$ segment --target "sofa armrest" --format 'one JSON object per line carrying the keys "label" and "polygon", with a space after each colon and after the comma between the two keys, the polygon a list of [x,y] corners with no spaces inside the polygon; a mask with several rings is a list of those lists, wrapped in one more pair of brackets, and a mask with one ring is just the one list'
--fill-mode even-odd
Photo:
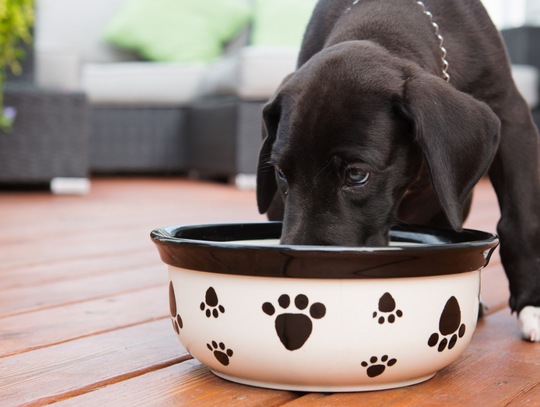
{"label": "sofa armrest", "polygon": [[82,89],[81,80],[81,61],[78,54],[67,50],[56,49],[58,50],[51,49],[49,50],[35,50],[35,61],[36,65],[35,78],[36,83],[41,87],[45,89],[68,91],[78,91]]}

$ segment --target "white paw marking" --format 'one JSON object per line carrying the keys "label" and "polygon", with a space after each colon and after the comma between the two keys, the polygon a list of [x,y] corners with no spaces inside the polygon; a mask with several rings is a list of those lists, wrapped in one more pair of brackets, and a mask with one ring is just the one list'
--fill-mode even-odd
{"label": "white paw marking", "polygon": [[534,342],[540,342],[540,307],[527,306],[522,309],[518,316],[519,326],[521,334],[524,340],[528,340]]}

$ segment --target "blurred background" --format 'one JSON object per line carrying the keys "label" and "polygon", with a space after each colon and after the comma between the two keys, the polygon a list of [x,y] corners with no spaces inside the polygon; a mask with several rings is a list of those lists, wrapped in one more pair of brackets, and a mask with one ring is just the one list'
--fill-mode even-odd
{"label": "blurred background", "polygon": [[[77,0],[20,0],[8,2],[5,10],[0,7],[2,42],[15,44],[13,53],[0,58],[1,81],[4,86],[0,109],[0,185],[7,187],[44,185],[56,193],[87,193],[92,177],[114,175],[168,175],[224,181],[245,189],[254,188],[257,156],[260,143],[261,107],[277,88],[283,77],[294,70],[302,35],[316,0]],[[483,0],[484,4],[507,44],[516,82],[529,104],[536,122],[540,121],[538,98],[540,59],[540,0]]]}

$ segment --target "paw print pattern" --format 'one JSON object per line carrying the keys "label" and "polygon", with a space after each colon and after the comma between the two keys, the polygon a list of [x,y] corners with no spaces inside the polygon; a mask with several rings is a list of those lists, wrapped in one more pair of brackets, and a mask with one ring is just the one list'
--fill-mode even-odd
{"label": "paw print pattern", "polygon": [[[403,313],[400,309],[396,310],[396,304],[394,299],[390,293],[386,292],[387,293],[383,294],[379,300],[378,306],[379,312],[386,314],[390,313],[390,315],[380,315],[378,319],[378,324],[383,324],[387,321],[390,323],[394,323],[396,320],[396,316],[400,319],[403,315]],[[379,314],[375,311],[373,314],[373,318],[377,318]]]}
{"label": "paw print pattern", "polygon": [[[310,336],[313,328],[313,324],[311,318],[320,319],[324,317],[326,313],[326,307],[321,303],[316,302],[309,307],[309,316],[305,314],[288,312],[279,314],[275,320],[275,328],[278,336],[285,348],[291,351],[296,350],[302,347]],[[295,297],[294,303],[295,307],[301,311],[305,310],[309,305],[309,301],[306,295],[300,294]],[[278,302],[279,306],[283,309],[287,309],[291,302],[290,298],[286,293],[279,297]],[[262,306],[263,312],[270,316],[274,315],[276,311],[275,307],[269,302],[265,302]]]}
{"label": "paw print pattern", "polygon": [[228,366],[230,362],[230,359],[233,355],[233,350],[227,349],[224,343],[220,341],[219,346],[216,341],[212,341],[212,343],[207,345],[208,349],[213,352],[216,359],[224,366]]}
{"label": "paw print pattern", "polygon": [[214,288],[213,287],[209,287],[206,292],[205,297],[205,301],[200,303],[200,307],[201,311],[205,311],[206,315],[209,319],[212,315],[214,318],[218,318],[220,314],[225,313],[225,308],[221,305],[219,305],[218,297]]}
{"label": "paw print pattern", "polygon": [[174,288],[172,280],[169,285],[169,296],[170,314],[173,327],[176,333],[180,335],[180,331],[183,327],[183,322],[181,316],[177,312],[176,300],[175,295]]}
{"label": "paw print pattern", "polygon": [[[430,347],[434,347],[438,344],[437,350],[441,352],[448,348],[449,350],[453,348],[457,342],[458,338],[462,338],[465,334],[466,328],[465,324],[461,324],[461,312],[459,304],[456,298],[453,295],[447,302],[441,315],[439,323],[439,333],[433,333],[428,340],[428,344]],[[442,338],[439,342],[440,336],[441,334]],[[452,335],[449,339],[446,337]]]}
{"label": "paw print pattern", "polygon": [[377,363],[379,359],[375,356],[371,356],[369,363],[364,361],[360,364],[364,367],[367,367],[366,374],[367,372],[368,377],[372,378],[376,377],[380,375],[385,371],[387,366],[390,367],[396,364],[397,360],[394,358],[390,359],[387,355],[381,356],[381,363]]}

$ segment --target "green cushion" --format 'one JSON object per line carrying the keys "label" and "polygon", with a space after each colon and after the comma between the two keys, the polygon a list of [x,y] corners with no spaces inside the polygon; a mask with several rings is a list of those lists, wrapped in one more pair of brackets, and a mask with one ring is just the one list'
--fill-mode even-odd
{"label": "green cushion", "polygon": [[137,52],[140,56],[149,60],[168,62],[194,62],[209,61],[221,54],[223,44],[233,38],[247,23],[251,16],[251,7],[243,0],[127,0],[122,8],[105,29],[103,36],[104,40],[119,47]]}
{"label": "green cushion", "polygon": [[251,45],[285,46],[300,47],[302,41],[303,35],[317,0],[255,0],[254,5],[254,11],[253,24],[250,39]]}

